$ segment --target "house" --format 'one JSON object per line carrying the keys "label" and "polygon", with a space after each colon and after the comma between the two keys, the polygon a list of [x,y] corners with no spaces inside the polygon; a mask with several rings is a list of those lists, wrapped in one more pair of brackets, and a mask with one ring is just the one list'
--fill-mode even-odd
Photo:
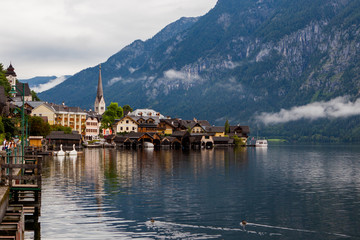
{"label": "house", "polygon": [[70,127],[73,131],[77,131],[85,135],[85,125],[87,113],[83,110],[78,107],[69,107],[64,104],[60,105],[49,103],[43,103],[33,109],[31,113],[31,116],[47,117],[49,125],[59,125],[67,127]]}
{"label": "house", "polygon": [[94,112],[91,111],[87,113],[85,124],[85,139],[87,140],[91,140],[95,139],[99,136],[100,130],[100,119],[99,121],[100,116]]}
{"label": "house", "polygon": [[55,125],[56,112],[54,108],[49,104],[45,102],[42,102],[41,104],[37,106],[33,109],[32,110],[30,115],[33,116],[45,117],[48,119],[48,123],[51,125]]}
{"label": "house", "polygon": [[131,132],[138,132],[138,129],[139,123],[131,117],[127,115],[127,116],[124,117],[115,121],[113,128],[116,133]]}
{"label": "house", "polygon": [[160,121],[158,125],[157,131],[158,133],[166,135],[170,135],[174,132],[176,128],[172,119],[160,119]]}
{"label": "house", "polygon": [[249,126],[230,126],[230,128],[228,136],[231,137],[235,136],[235,135],[240,138],[243,142],[246,142],[248,137],[250,133],[250,129]]}

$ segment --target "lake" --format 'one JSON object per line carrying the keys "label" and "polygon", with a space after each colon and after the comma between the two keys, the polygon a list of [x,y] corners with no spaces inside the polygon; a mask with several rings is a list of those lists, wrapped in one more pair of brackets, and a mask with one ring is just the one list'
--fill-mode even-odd
{"label": "lake", "polygon": [[[332,145],[324,146],[270,145],[268,149],[240,148],[183,151],[179,150],[126,150],[104,149],[85,149],[84,154],[74,158],[66,157],[62,159],[55,157],[46,158],[43,166],[41,222],[41,239],[240,239],[360,239],[360,147],[355,145],[343,146]],[[242,220],[248,223],[244,226],[239,225]]]}

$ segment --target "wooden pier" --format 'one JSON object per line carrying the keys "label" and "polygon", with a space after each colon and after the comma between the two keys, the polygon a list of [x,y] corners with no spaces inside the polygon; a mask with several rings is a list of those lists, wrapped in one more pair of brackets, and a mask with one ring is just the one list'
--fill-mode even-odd
{"label": "wooden pier", "polygon": [[2,220],[0,224],[0,239],[14,239],[19,240],[24,239],[24,231],[30,231],[34,232],[34,239],[40,239],[40,225],[38,221],[39,217],[41,214],[41,184],[42,162],[42,157],[35,152],[28,150],[24,156],[16,155],[16,152],[2,154],[1,159],[1,171],[0,173],[1,185],[0,189],[3,193],[0,210],[0,220]]}

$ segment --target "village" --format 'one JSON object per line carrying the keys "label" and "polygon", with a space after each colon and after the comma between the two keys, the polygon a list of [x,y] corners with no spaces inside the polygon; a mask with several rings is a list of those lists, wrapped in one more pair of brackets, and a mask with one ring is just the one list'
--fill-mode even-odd
{"label": "village", "polygon": [[[71,127],[71,134],[63,131],[51,131],[47,136],[29,136],[26,124],[22,122],[24,130],[23,139],[28,145],[36,147],[43,147],[50,151],[59,150],[60,145],[65,149],[88,147],[142,148],[161,148],[184,149],[194,149],[220,147],[229,147],[237,145],[245,146],[250,130],[248,126],[230,126],[227,121],[223,126],[213,126],[206,120],[185,120],[162,115],[161,113],[151,109],[139,109],[125,112],[121,118],[114,120],[106,129],[102,123],[106,109],[101,72],[101,66],[99,66],[98,85],[93,110],[86,111],[78,107],[68,106],[64,103],[57,104],[40,101],[34,101],[28,83],[19,83],[14,67],[10,64],[5,75],[11,86],[11,96],[6,98],[4,87],[0,86],[0,109],[3,117],[14,117],[18,108],[23,114],[40,117],[51,126]],[[2,148],[6,147],[3,143]]]}

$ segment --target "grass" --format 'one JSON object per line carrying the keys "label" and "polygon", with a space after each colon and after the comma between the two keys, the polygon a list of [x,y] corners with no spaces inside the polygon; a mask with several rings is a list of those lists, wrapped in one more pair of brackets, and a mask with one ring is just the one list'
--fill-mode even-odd
{"label": "grass", "polygon": [[283,139],[268,139],[268,142],[281,143],[287,142],[287,140]]}

